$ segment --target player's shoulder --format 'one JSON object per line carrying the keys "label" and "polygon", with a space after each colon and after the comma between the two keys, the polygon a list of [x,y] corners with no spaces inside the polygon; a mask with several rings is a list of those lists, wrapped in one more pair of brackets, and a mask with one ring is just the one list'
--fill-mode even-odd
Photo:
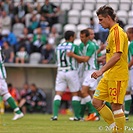
{"label": "player's shoulder", "polygon": [[94,47],[95,45],[96,44],[92,41],[90,39],[87,43],[87,46],[90,47]]}

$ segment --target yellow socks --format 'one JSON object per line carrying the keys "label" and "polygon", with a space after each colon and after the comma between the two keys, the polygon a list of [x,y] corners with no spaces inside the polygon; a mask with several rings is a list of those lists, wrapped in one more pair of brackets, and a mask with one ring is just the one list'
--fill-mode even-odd
{"label": "yellow socks", "polygon": [[105,105],[103,105],[102,108],[98,109],[99,114],[101,115],[106,122],[110,125],[110,129],[113,129],[112,133],[124,133],[125,121],[125,117],[124,113],[122,109],[117,110],[113,112]]}
{"label": "yellow socks", "polygon": [[114,114],[115,121],[117,128],[117,133],[124,133],[125,121],[125,117],[124,113],[122,109],[118,109],[120,110],[117,110],[113,112]]}
{"label": "yellow socks", "polygon": [[98,111],[105,121],[110,125],[114,123],[115,122],[113,114],[111,110],[105,105],[103,105],[103,107],[99,110],[98,108]]}
{"label": "yellow socks", "polygon": [[103,105],[101,109],[98,109],[99,113],[103,118],[109,125],[110,130],[112,130],[112,133],[117,133],[115,128],[116,126],[114,116],[111,110],[110,111],[110,107],[109,109],[106,105]]}

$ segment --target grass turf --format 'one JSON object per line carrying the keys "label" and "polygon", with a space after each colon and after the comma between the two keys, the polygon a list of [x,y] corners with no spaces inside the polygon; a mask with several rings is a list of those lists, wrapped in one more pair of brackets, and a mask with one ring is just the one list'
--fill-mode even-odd
{"label": "grass turf", "polygon": [[[16,121],[12,121],[13,114],[8,113],[4,113],[6,114],[0,116],[0,133],[105,133],[110,132],[108,129],[107,125],[102,118],[100,121],[91,121],[87,122],[83,121],[70,121],[68,120],[70,116],[68,115],[59,115],[59,117],[58,121],[50,121],[51,115],[45,114],[26,114],[24,118],[21,119]],[[133,133],[133,116],[130,116],[129,118],[130,120],[126,122],[126,128],[125,133]]]}

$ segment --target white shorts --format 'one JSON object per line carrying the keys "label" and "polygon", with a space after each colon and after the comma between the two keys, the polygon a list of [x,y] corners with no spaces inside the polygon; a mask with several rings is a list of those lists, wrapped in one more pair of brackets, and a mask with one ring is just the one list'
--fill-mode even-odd
{"label": "white shorts", "polygon": [[97,70],[87,70],[89,71],[84,71],[84,75],[83,76],[84,80],[83,81],[82,86],[89,86],[90,88],[90,90],[95,90],[97,85],[97,80],[93,78],[91,78],[91,74]]}
{"label": "white shorts", "polygon": [[57,73],[56,82],[55,89],[56,91],[60,91],[64,92],[68,86],[68,89],[69,87],[70,92],[75,92],[79,91],[80,85],[79,81],[78,72],[73,70],[71,71],[66,71],[68,72],[62,71],[58,71]]}
{"label": "white shorts", "polygon": [[80,63],[78,68],[78,72],[80,85],[80,89],[82,89],[83,78],[84,70],[84,63]]}
{"label": "white shorts", "polygon": [[2,95],[6,93],[8,93],[8,89],[7,84],[5,80],[6,79],[0,79],[0,95]]}
{"label": "white shorts", "polygon": [[129,70],[129,79],[127,91],[133,91],[133,69]]}

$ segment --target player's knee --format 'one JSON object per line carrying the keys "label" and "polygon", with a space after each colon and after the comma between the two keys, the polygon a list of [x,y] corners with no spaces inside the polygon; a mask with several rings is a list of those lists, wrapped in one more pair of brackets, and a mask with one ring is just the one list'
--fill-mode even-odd
{"label": "player's knee", "polygon": [[116,111],[117,110],[122,109],[122,104],[114,103],[111,104],[112,111]]}
{"label": "player's knee", "polygon": [[3,95],[3,100],[5,101],[11,97],[10,93],[7,93]]}
{"label": "player's knee", "polygon": [[100,108],[103,104],[103,102],[94,98],[93,97],[92,104],[96,109]]}
{"label": "player's knee", "polygon": [[61,100],[61,96],[59,95],[55,95],[54,100],[54,101],[57,100]]}
{"label": "player's knee", "polygon": [[89,93],[85,90],[81,90],[81,93],[82,97],[86,97],[88,94]]}
{"label": "player's knee", "polygon": [[78,96],[73,96],[72,99],[72,101],[80,101],[80,97]]}

